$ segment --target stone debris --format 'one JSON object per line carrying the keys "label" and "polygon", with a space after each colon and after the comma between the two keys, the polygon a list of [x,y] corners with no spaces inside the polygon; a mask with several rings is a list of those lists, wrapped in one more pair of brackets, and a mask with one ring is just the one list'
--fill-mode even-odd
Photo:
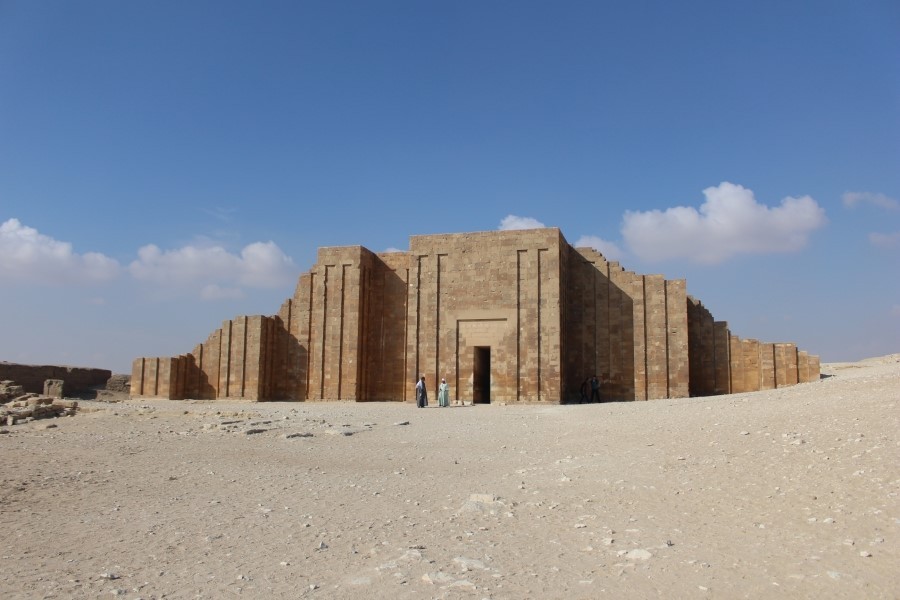
{"label": "stone debris", "polygon": [[22,393],[22,387],[11,381],[1,381],[0,388],[0,422],[5,422],[8,426],[39,419],[51,418],[74,415],[78,407],[78,401],[52,397],[33,393]]}
{"label": "stone debris", "polygon": [[43,394],[46,396],[53,398],[64,398],[64,380],[58,379],[48,379],[44,381]]}
{"label": "stone debris", "polygon": [[444,584],[448,584],[454,581],[454,578],[450,575],[446,573],[440,572],[433,572],[431,573],[427,573],[422,576],[422,580],[428,583],[435,585]]}
{"label": "stone debris", "polygon": [[461,571],[466,572],[476,570],[486,570],[487,568],[483,561],[479,560],[460,556],[453,559],[453,562],[459,565]]}
{"label": "stone debris", "polygon": [[505,505],[499,498],[489,494],[470,494],[469,498],[461,507],[460,512],[477,512],[495,515],[499,513]]}
{"label": "stone debris", "polygon": [[26,394],[25,393],[23,386],[17,384],[13,381],[5,380],[0,382],[0,404],[3,404]]}
{"label": "stone debris", "polygon": [[130,385],[131,375],[119,374],[113,374],[108,380],[106,384],[106,390],[114,392],[125,393],[130,393]]}

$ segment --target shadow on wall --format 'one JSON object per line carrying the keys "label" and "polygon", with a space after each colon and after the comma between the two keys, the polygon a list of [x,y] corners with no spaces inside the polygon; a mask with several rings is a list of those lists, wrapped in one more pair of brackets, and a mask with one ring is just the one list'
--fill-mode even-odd
{"label": "shadow on wall", "polygon": [[606,400],[627,401],[636,400],[635,375],[635,302],[626,286],[634,287],[635,275],[623,270],[615,263],[611,265],[600,254],[590,250],[583,250],[586,255],[572,248],[570,256],[571,267],[567,275],[567,284],[564,288],[566,349],[564,378],[567,383],[564,393],[565,404],[580,403],[582,382],[594,375],[604,374],[601,395]]}

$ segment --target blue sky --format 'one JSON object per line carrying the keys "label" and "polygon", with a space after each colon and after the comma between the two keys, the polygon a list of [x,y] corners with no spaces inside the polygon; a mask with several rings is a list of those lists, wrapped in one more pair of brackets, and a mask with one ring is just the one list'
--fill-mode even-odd
{"label": "blue sky", "polygon": [[133,357],[187,353],[225,320],[241,314],[273,314],[293,291],[297,276],[313,266],[318,246],[362,244],[374,251],[407,248],[409,235],[557,225],[571,244],[592,245],[630,270],[687,279],[687,289],[741,337],[794,342],[826,361],[856,360],[900,351],[900,5],[893,1],[615,2],[443,1],[202,2],[0,1],[0,361],[101,367],[128,373]]}

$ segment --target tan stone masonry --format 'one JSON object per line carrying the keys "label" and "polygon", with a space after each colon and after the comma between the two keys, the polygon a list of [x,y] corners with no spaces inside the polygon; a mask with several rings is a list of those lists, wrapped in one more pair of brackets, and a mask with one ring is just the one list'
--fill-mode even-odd
{"label": "tan stone masonry", "polygon": [[177,357],[135,359],[132,371],[132,396],[172,398],[320,401],[412,401],[415,381],[423,374],[433,397],[441,377],[450,383],[453,397],[469,402],[514,402],[559,403],[579,400],[581,383],[593,374],[603,378],[601,393],[605,400],[642,400],[770,389],[819,379],[819,360],[789,343],[768,344],[736,337],[699,302],[686,294],[686,281],[629,272],[591,248],[572,248],[556,228],[413,236],[408,252],[376,254],[360,246],[320,248],[316,264],[300,277],[294,294],[274,316],[242,316],[226,322],[191,352]]}

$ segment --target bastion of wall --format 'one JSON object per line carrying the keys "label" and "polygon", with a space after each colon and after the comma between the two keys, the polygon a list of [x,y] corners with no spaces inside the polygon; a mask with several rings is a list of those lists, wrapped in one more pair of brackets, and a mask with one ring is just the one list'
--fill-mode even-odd
{"label": "bastion of wall", "polygon": [[448,381],[455,397],[470,402],[517,402],[560,403],[578,400],[582,381],[595,374],[603,380],[601,394],[607,400],[647,400],[770,389],[819,379],[819,360],[789,343],[765,343],[737,338],[698,301],[686,294],[686,281],[633,273],[589,248],[572,248],[556,228],[412,236],[409,251],[376,254],[360,246],[319,248],[316,264],[300,277],[294,293],[273,316],[242,316],[226,322],[190,352],[176,357],[138,358],[133,362],[131,394],[142,397],[311,401],[412,401],[414,384],[423,374],[432,392],[442,377]]}

